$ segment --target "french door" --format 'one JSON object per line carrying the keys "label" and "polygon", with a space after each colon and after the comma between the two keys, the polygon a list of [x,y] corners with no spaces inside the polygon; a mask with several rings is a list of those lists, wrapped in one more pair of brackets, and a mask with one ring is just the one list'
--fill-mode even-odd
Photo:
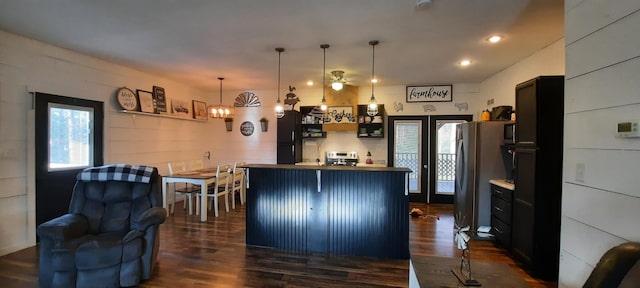
{"label": "french door", "polygon": [[389,130],[388,145],[389,150],[387,162],[393,167],[406,167],[413,171],[409,176],[409,201],[425,203],[453,203],[455,176],[456,124],[472,121],[472,115],[438,115],[434,116],[389,116],[387,132]]}
{"label": "french door", "polygon": [[68,97],[36,92],[35,101],[35,142],[36,222],[36,226],[51,219],[67,213],[77,173],[88,167],[103,165],[103,102]]}

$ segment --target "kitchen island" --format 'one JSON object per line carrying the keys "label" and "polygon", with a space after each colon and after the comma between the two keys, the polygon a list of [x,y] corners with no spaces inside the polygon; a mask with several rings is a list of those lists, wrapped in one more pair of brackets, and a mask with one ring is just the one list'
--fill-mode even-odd
{"label": "kitchen island", "polygon": [[244,165],[247,170],[248,185],[246,211],[246,244],[251,245],[264,246],[291,250],[397,259],[409,259],[408,226],[408,176],[411,170],[406,168],[380,167],[311,166],[255,164]]}

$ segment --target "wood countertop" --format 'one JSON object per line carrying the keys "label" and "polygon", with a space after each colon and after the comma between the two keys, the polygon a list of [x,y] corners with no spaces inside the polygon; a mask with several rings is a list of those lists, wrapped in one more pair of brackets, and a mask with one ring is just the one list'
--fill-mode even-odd
{"label": "wood countertop", "polygon": [[282,169],[289,169],[312,170],[342,170],[347,171],[351,170],[360,171],[368,171],[391,172],[402,172],[411,173],[413,170],[406,168],[391,167],[367,166],[329,166],[307,165],[280,164],[248,164],[243,166],[247,168],[259,168]]}
{"label": "wood countertop", "polygon": [[509,190],[515,190],[515,184],[511,182],[507,182],[506,180],[502,179],[492,179],[488,182],[491,184],[493,184]]}

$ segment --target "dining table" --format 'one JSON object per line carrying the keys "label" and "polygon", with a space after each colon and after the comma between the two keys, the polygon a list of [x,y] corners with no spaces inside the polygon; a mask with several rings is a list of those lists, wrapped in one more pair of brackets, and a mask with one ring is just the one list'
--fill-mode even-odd
{"label": "dining table", "polygon": [[171,183],[188,183],[200,186],[200,210],[201,222],[206,222],[208,217],[207,208],[208,186],[215,183],[216,179],[216,174],[217,168],[206,168],[188,171],[183,171],[162,177],[162,185],[163,207],[168,210],[167,191],[167,185]]}

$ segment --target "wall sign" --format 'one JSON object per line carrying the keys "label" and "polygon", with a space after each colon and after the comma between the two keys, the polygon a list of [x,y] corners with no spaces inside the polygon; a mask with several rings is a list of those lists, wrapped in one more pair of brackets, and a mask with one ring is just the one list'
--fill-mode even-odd
{"label": "wall sign", "polygon": [[253,134],[254,130],[254,125],[249,121],[244,121],[240,126],[240,130],[241,134],[245,136],[249,136]]}
{"label": "wall sign", "polygon": [[424,85],[422,86],[406,86],[406,103],[419,102],[452,102],[452,85]]}
{"label": "wall sign", "polygon": [[140,108],[139,107],[138,99],[135,94],[131,89],[124,87],[117,89],[116,95],[116,99],[121,108],[125,110],[132,111],[136,111]]}
{"label": "wall sign", "polygon": [[164,88],[157,86],[153,86],[153,96],[156,101],[156,112],[162,113],[166,113],[167,112],[167,108],[166,97]]}

